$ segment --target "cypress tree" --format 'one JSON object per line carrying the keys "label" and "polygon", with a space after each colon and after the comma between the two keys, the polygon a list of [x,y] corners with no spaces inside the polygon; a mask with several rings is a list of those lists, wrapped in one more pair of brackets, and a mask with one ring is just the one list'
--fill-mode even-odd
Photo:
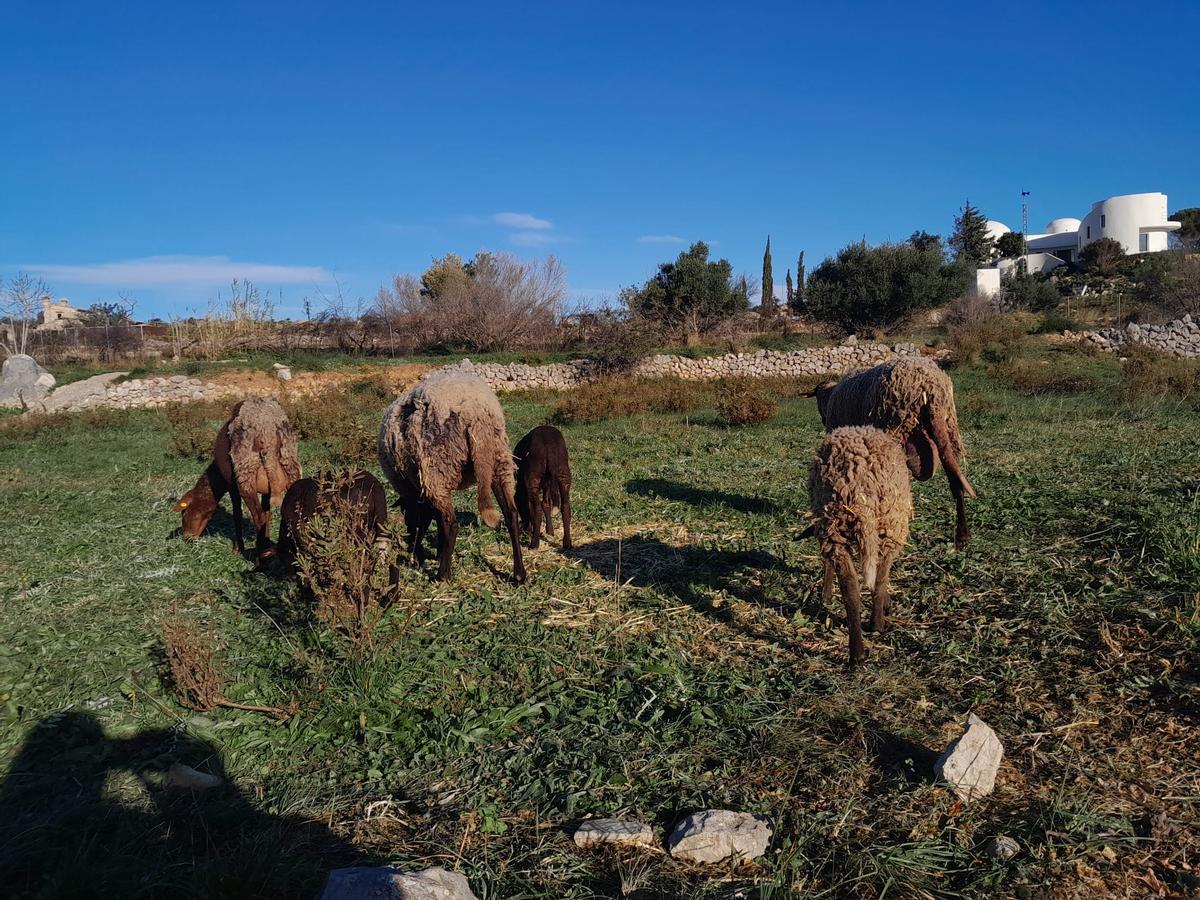
{"label": "cypress tree", "polygon": [[791,270],[787,269],[785,285],[786,285],[786,298],[787,308],[789,312],[793,309],[794,298],[793,285]]}
{"label": "cypress tree", "polygon": [[794,289],[792,303],[792,311],[798,314],[805,312],[806,303],[804,251],[801,251],[798,258],[796,283]]}
{"label": "cypress tree", "polygon": [[948,244],[954,249],[956,260],[978,266],[988,264],[994,256],[994,240],[988,232],[987,220],[977,207],[973,207],[968,199],[954,222],[955,228]]}
{"label": "cypress tree", "polygon": [[770,239],[768,235],[763,261],[763,271],[761,287],[761,293],[760,314],[762,318],[773,318],[776,311],[776,306],[773,289],[772,263],[770,245]]}

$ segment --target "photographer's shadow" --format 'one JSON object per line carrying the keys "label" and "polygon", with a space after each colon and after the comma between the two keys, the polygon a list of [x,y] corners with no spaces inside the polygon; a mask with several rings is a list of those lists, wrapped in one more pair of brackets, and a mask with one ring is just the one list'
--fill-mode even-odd
{"label": "photographer's shadow", "polygon": [[[48,715],[29,734],[0,785],[0,868],[6,893],[15,896],[63,897],[252,896],[315,896],[328,869],[361,863],[354,848],[317,821],[263,813],[226,779],[219,752],[210,744],[175,730],[148,730],[129,738],[108,738],[95,717],[82,711]],[[176,763],[221,780],[218,786],[201,789],[165,786],[169,769]]]}

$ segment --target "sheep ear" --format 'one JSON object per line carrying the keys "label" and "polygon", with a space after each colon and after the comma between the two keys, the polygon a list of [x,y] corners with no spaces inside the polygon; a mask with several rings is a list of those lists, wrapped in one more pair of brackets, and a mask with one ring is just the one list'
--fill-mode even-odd
{"label": "sheep ear", "polygon": [[933,476],[938,460],[936,449],[928,436],[922,430],[910,435],[905,444],[906,461],[913,477],[920,481],[927,481]]}

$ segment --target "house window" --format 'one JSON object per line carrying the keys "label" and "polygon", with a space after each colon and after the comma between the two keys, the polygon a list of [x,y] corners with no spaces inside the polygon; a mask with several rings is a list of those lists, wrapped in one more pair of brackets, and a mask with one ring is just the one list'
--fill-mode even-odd
{"label": "house window", "polygon": [[1149,236],[1146,232],[1139,235],[1139,252],[1144,253],[1149,252]]}
{"label": "house window", "polygon": [[1106,217],[1103,213],[1100,218],[1100,227],[1103,229],[1106,225]]}

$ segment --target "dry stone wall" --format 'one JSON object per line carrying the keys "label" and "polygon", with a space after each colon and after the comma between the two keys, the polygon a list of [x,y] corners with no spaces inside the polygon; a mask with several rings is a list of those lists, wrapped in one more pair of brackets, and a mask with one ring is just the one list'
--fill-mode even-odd
{"label": "dry stone wall", "polygon": [[107,373],[63,386],[31,408],[43,412],[75,412],[97,408],[114,408],[121,409],[162,407],[169,403],[220,398],[238,393],[236,389],[182,375],[117,381],[124,373]]}
{"label": "dry stone wall", "polygon": [[[732,353],[717,357],[693,358],[668,355],[656,355],[643,360],[625,373],[634,377],[655,377],[672,376],[692,380],[732,377],[802,377],[828,374],[837,375],[899,357],[923,355],[914,344],[859,343],[851,339],[840,345],[789,351],[759,351],[751,353]],[[456,366],[476,372],[499,392],[533,389],[565,389],[600,377],[605,371],[597,362],[583,360],[537,366],[519,364],[474,363],[467,358]]]}
{"label": "dry stone wall", "polygon": [[1190,314],[1164,325],[1142,325],[1130,323],[1123,327],[1098,331],[1066,332],[1064,336],[1098,347],[1101,351],[1116,352],[1126,350],[1132,345],[1141,345],[1174,356],[1192,358],[1200,357],[1200,323],[1195,322]]}

